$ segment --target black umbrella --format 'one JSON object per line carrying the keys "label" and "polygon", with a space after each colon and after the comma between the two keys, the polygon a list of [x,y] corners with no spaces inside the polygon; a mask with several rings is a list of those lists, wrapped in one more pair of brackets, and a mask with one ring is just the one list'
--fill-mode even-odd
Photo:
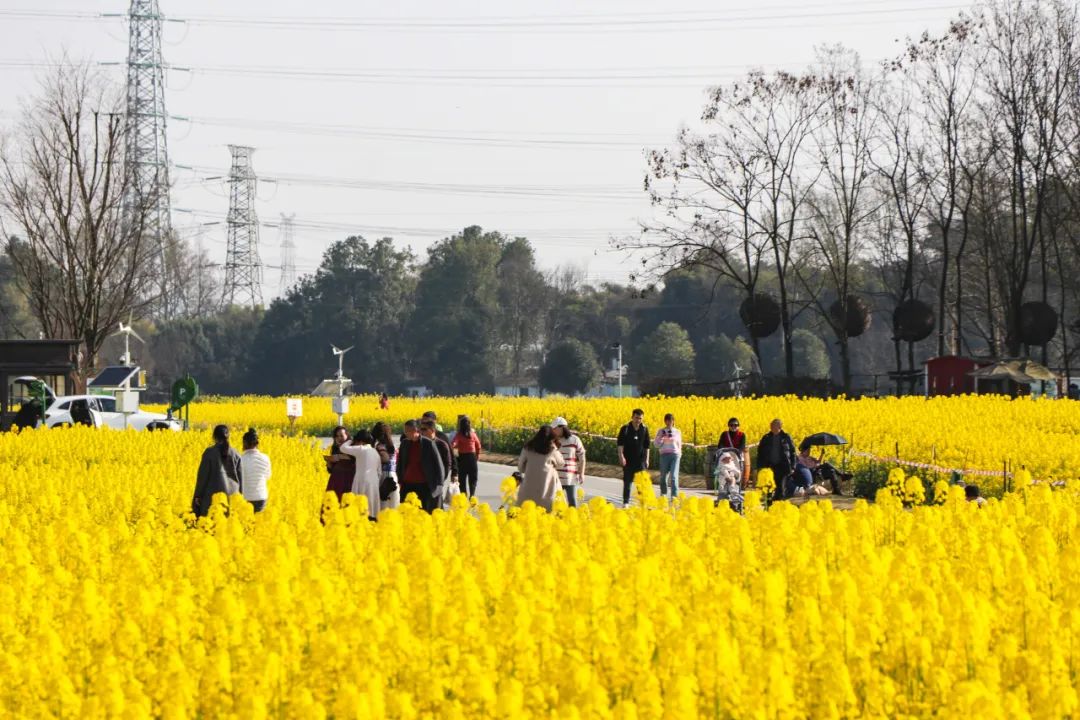
{"label": "black umbrella", "polygon": [[831,433],[822,432],[816,433],[806,437],[802,442],[800,446],[800,450],[805,450],[810,447],[817,446],[844,445],[849,442],[841,436]]}

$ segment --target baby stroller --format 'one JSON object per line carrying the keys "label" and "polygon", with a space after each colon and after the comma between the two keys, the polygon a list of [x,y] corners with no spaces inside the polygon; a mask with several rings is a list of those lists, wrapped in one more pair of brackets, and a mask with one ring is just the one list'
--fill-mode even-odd
{"label": "baby stroller", "polygon": [[742,482],[743,478],[743,463],[736,448],[721,448],[717,450],[714,476],[716,481],[717,493],[715,504],[719,505],[720,501],[727,500],[731,509],[741,514],[743,510]]}

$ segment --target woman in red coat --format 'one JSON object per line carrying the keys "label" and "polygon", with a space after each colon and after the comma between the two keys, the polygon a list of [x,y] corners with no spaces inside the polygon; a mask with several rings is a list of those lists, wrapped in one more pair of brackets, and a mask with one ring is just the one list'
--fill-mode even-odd
{"label": "woman in red coat", "polygon": [[355,458],[340,452],[340,447],[349,441],[349,435],[347,429],[341,425],[333,430],[333,442],[330,453],[326,460],[326,465],[329,476],[326,491],[333,491],[336,495],[339,502],[345,492],[350,492],[355,474]]}

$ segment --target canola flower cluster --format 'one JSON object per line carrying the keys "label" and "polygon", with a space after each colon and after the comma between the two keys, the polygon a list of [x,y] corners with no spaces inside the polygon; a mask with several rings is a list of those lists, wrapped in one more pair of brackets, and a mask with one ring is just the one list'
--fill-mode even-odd
{"label": "canola flower cluster", "polygon": [[[449,430],[458,414],[469,414],[475,425],[498,429],[533,428],[559,415],[567,419],[574,430],[614,437],[636,407],[643,408],[650,429],[662,426],[664,413],[673,413],[686,441],[704,445],[716,443],[730,416],[737,416],[752,443],[766,433],[771,419],[780,418],[796,443],[809,434],[825,431],[839,434],[850,440],[848,466],[857,469],[869,461],[856,455],[861,452],[964,470],[994,471],[999,476],[978,481],[982,487],[1000,486],[1004,462],[1013,470],[1023,466],[1041,480],[1074,480],[1080,467],[1080,415],[1073,402],[982,396],[837,399],[801,399],[793,397],[733,398],[680,397],[591,399],[554,397],[539,399],[477,396],[424,398],[391,398],[390,409],[380,411],[376,396],[353,397],[345,423],[351,428],[384,420],[396,427],[433,409]],[[250,425],[288,429],[284,397],[207,398],[192,405],[192,421],[202,427],[221,422],[238,428]],[[304,415],[294,423],[297,432],[327,436],[337,421],[329,398],[304,398]],[[603,461],[604,457],[590,448],[590,457]],[[515,444],[524,435],[513,435]]]}
{"label": "canola flower cluster", "polygon": [[558,502],[550,515],[531,505],[498,511],[457,498],[451,511],[426,515],[410,503],[370,524],[350,495],[342,508],[326,498],[318,446],[309,440],[264,434],[262,446],[275,462],[267,510],[257,515],[236,495],[197,523],[187,510],[199,455],[210,435],[76,430],[0,434],[0,714],[6,717],[619,718],[1068,717],[1080,712],[1076,688],[1080,644],[1080,491],[1035,484],[979,508],[946,486],[939,504],[906,508],[889,490],[845,513],[822,501],[799,508],[780,502],[763,512],[757,492],[747,493],[745,517],[705,499],[657,500],[642,481],[642,506],[620,511],[598,499],[577,510]]}

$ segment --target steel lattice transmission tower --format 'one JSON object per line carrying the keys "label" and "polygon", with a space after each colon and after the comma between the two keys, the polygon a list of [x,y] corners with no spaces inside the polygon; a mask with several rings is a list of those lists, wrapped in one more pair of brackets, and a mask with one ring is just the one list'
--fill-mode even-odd
{"label": "steel lattice transmission tower", "polygon": [[245,304],[255,307],[262,304],[262,266],[259,254],[259,224],[254,204],[256,195],[257,180],[250,160],[255,148],[244,146],[229,145],[232,161],[229,175],[230,201],[226,222],[227,228],[227,251],[225,273],[224,301],[226,305]]}
{"label": "steel lattice transmission tower", "polygon": [[283,295],[292,287],[296,280],[294,229],[294,222],[295,214],[287,215],[281,214],[280,234],[281,238],[280,251],[280,267],[281,271],[279,289],[279,293]]}
{"label": "steel lattice transmission tower", "polygon": [[162,298],[158,305],[161,315],[168,317],[170,313],[170,295],[168,265],[169,250],[172,234],[170,207],[169,165],[167,148],[162,51],[162,21],[158,0],[131,0],[129,12],[129,46],[127,66],[125,145],[125,172],[129,183],[124,205],[126,222],[143,222],[144,236],[151,240],[156,267],[152,269]]}

